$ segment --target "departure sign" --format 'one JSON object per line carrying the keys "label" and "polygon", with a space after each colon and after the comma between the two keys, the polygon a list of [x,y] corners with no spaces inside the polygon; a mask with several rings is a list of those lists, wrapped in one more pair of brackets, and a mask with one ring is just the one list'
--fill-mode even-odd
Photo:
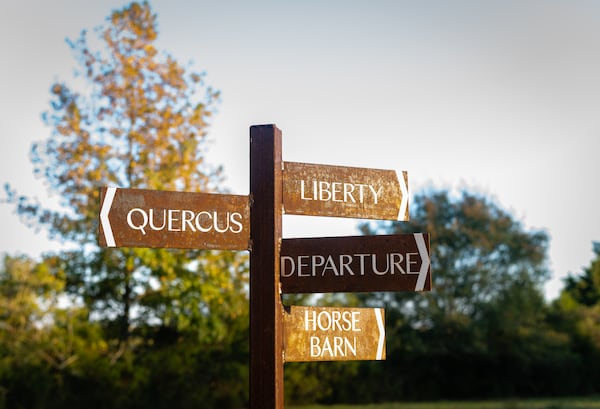
{"label": "departure sign", "polygon": [[387,291],[427,291],[431,289],[429,245],[429,235],[421,233],[410,234],[367,236],[289,239],[282,239],[280,259],[280,269],[282,293],[364,292]]}

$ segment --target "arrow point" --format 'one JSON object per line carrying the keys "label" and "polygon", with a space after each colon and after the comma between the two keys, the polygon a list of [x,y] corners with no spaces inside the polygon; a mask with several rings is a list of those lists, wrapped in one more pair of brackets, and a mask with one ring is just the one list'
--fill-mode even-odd
{"label": "arrow point", "polygon": [[398,221],[409,221],[408,212],[408,198],[409,194],[408,189],[408,184],[407,182],[408,176],[406,171],[402,171],[401,174],[402,177],[399,178],[399,184],[402,196],[401,201],[398,217]]}
{"label": "arrow point", "polygon": [[377,308],[374,310],[376,317],[376,319],[379,331],[378,347],[377,348],[376,360],[383,360],[385,351],[384,352],[385,340],[385,328],[383,315],[384,311],[382,308]]}
{"label": "arrow point", "polygon": [[108,187],[106,191],[105,197],[101,208],[100,215],[100,219],[107,247],[116,247],[111,225],[108,217],[111,209],[112,203],[116,194],[117,188],[112,187]]}
{"label": "arrow point", "polygon": [[428,252],[427,247],[423,233],[414,233],[415,242],[416,242],[422,262],[421,267],[415,288],[415,291],[423,291],[430,265],[430,260]]}

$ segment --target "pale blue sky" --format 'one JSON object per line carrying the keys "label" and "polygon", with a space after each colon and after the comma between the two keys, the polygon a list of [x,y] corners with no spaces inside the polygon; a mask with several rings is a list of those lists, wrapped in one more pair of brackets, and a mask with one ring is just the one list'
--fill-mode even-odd
{"label": "pale blue sky", "polygon": [[[248,193],[248,127],[255,124],[274,123],[283,130],[283,157],[288,161],[407,170],[412,193],[427,187],[464,188],[490,195],[528,228],[546,228],[551,237],[550,258],[553,279],[547,284],[547,296],[555,297],[567,272],[580,272],[592,259],[591,241],[600,239],[600,190],[597,182],[600,147],[600,1],[194,1],[160,0],[150,2],[159,19],[159,46],[183,63],[192,62],[197,70],[207,71],[206,82],[222,91],[222,100],[209,135],[214,141],[207,159],[226,168],[227,186],[234,194]],[[0,133],[0,180],[19,188],[21,192],[51,202],[40,180],[34,179],[28,157],[31,142],[50,136],[39,115],[48,108],[50,84],[57,79],[71,82],[75,62],[64,40],[101,24],[112,9],[127,5],[127,1],[35,0],[1,0],[0,5]],[[9,206],[0,204],[0,251],[36,254],[55,247],[43,234],[23,227]],[[285,217],[285,236],[356,235],[356,220]]]}

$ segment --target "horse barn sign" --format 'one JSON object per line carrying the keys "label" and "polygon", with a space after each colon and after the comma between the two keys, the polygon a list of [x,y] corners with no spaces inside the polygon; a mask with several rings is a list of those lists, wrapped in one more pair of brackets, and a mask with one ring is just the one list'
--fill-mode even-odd
{"label": "horse barn sign", "polygon": [[172,192],[112,187],[101,188],[98,242],[103,247],[136,247],[226,250],[250,250],[250,409],[283,409],[283,362],[341,360],[385,360],[385,336],[384,311],[380,308],[351,308],[283,306],[281,293],[359,292],[364,291],[429,291],[431,287],[429,234],[425,233],[397,235],[282,239],[282,214],[407,221],[409,217],[408,200],[408,174],[403,171],[399,179],[395,171],[287,162],[282,161],[282,132],[274,125],[250,126],[250,192],[249,196],[187,192]]}
{"label": "horse barn sign", "polygon": [[385,341],[384,312],[382,308],[350,308],[328,307],[307,307],[291,306],[288,312],[284,313],[284,354],[285,362],[365,360],[385,360]]}

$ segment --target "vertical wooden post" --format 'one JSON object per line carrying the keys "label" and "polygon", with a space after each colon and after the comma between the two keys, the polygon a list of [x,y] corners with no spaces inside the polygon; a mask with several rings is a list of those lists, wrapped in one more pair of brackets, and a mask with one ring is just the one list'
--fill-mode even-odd
{"label": "vertical wooden post", "polygon": [[280,248],[282,225],[282,144],[281,131],[274,125],[259,125],[250,127],[250,195],[251,199],[250,222],[250,365],[250,409],[283,409],[283,311],[279,286],[280,258]]}

